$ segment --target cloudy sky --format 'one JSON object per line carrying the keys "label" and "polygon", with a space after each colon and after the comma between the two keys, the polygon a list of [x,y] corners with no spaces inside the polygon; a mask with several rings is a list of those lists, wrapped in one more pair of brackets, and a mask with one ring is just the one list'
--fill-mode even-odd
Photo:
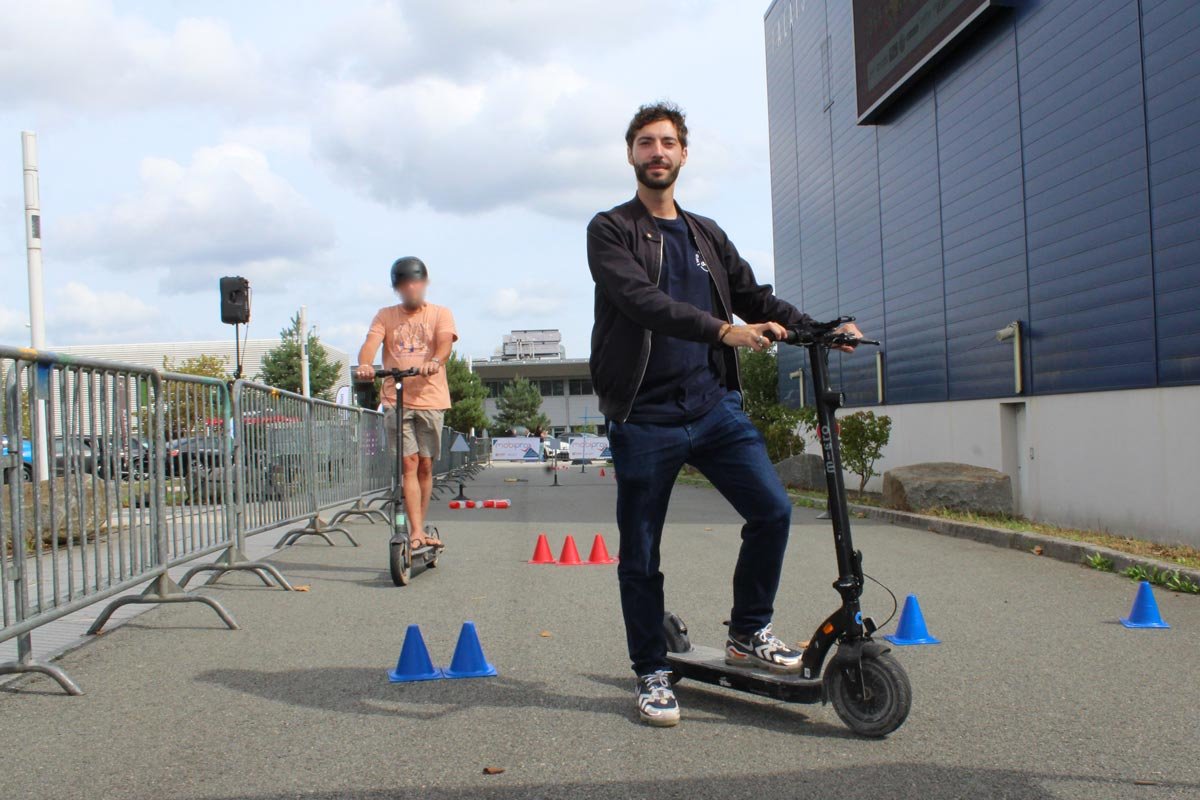
{"label": "cloudy sky", "polygon": [[218,276],[244,274],[254,286],[251,337],[273,337],[302,303],[326,341],[354,352],[375,309],[390,302],[387,268],[398,255],[418,254],[431,266],[431,299],[454,309],[465,355],[488,356],[510,328],[561,328],[570,357],[587,355],[592,286],[585,263],[584,228],[593,213],[631,197],[634,183],[624,155],[623,129],[637,104],[670,97],[688,110],[692,145],[678,195],[684,206],[719,219],[765,281],[772,277],[762,13],[768,4],[695,0],[490,0],[373,0],[244,2],[240,0],[0,0],[0,221],[0,343],[28,343],[20,130],[34,130],[39,136],[48,339],[52,345],[229,338],[231,331],[219,322]]}

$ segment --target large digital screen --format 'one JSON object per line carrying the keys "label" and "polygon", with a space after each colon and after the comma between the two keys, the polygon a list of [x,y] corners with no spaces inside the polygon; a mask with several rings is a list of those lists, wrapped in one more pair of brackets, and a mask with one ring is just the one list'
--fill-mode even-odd
{"label": "large digital screen", "polygon": [[877,121],[887,107],[954,42],[986,17],[995,7],[1008,4],[1007,0],[853,0],[853,14],[858,114],[860,125]]}

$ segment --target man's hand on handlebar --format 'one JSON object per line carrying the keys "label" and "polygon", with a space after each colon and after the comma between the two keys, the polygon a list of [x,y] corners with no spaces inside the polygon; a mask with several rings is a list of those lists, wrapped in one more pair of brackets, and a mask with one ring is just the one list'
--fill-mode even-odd
{"label": "man's hand on handlebar", "polygon": [[[847,322],[834,330],[834,334],[839,334],[857,339],[865,338],[860,329],[852,322]],[[830,349],[835,349],[844,352],[854,352],[854,346],[846,345],[835,345]]]}
{"label": "man's hand on handlebar", "polygon": [[375,367],[367,363],[366,365],[357,365],[355,372],[356,377],[361,381],[366,382],[374,381],[375,377]]}
{"label": "man's hand on handlebar", "polygon": [[418,368],[422,376],[428,376],[437,373],[441,368],[441,363],[435,359],[428,360]]}
{"label": "man's hand on handlebar", "polygon": [[721,338],[721,344],[732,347],[747,347],[756,352],[762,352],[774,342],[784,340],[787,335],[786,329],[780,324],[773,322],[766,322],[743,325],[730,325],[723,334]]}

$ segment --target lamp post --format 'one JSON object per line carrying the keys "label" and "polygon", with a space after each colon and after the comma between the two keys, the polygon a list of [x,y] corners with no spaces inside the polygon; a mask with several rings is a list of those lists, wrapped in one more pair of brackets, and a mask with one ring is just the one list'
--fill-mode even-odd
{"label": "lamp post", "polygon": [[[36,133],[28,131],[21,131],[23,166],[25,219],[31,347],[37,350],[45,349],[45,329],[41,229],[41,216]],[[41,482],[49,479],[47,421],[45,397],[41,397],[35,410],[38,436],[33,437],[34,461],[37,471],[36,478]]]}

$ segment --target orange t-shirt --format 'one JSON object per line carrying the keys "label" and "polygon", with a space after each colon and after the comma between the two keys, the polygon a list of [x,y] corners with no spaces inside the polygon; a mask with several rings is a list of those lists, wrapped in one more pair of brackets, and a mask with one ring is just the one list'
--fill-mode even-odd
{"label": "orange t-shirt", "polygon": [[[419,310],[411,313],[400,304],[380,309],[371,323],[369,335],[381,336],[383,340],[383,365],[387,368],[405,369],[423,365],[436,354],[436,341],[448,336],[452,342],[458,339],[452,314],[448,308],[428,303]],[[443,410],[451,408],[451,400],[445,368],[429,376],[415,376],[404,380],[404,407],[412,409]],[[396,401],[394,381],[388,377],[383,384],[382,401],[385,406],[394,406]]]}

